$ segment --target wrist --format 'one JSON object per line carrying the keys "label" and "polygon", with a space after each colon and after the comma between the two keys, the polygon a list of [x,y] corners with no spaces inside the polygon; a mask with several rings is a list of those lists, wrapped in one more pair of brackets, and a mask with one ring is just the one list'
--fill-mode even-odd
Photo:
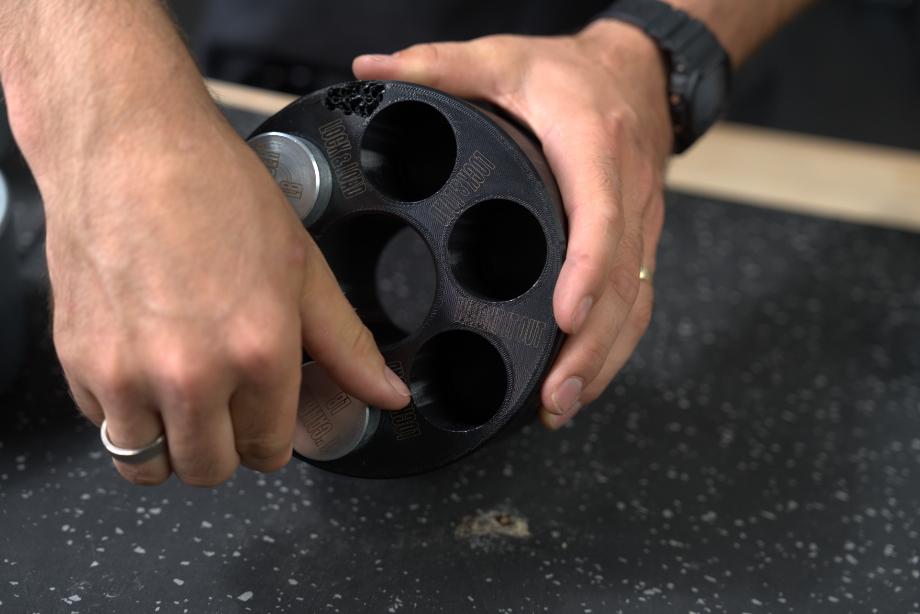
{"label": "wrist", "polygon": [[608,67],[621,64],[623,55],[627,55],[639,61],[644,67],[653,71],[655,77],[659,77],[662,83],[666,83],[667,73],[667,64],[656,43],[640,29],[625,22],[608,19],[599,19],[589,24],[576,35],[582,44],[596,52],[601,63]]}
{"label": "wrist", "polygon": [[743,31],[736,22],[738,13],[745,14],[744,10],[738,10],[735,4],[717,0],[662,0],[673,7],[683,11],[704,24],[722,45],[731,60],[732,66],[736,68],[741,62],[741,58],[747,55],[749,42]]}
{"label": "wrist", "polygon": [[218,113],[205,88],[196,67],[158,0],[139,0],[126,3],[121,0],[101,0],[91,3],[64,3],[34,0],[0,11],[0,41],[5,49],[0,53],[0,70],[13,134],[40,184],[45,176],[65,173],[93,158],[102,157],[110,146],[131,154],[131,142],[153,147],[182,133],[181,127]]}
{"label": "wrist", "polygon": [[[215,143],[216,133],[230,131],[203,86],[195,89],[174,88],[154,98],[139,92],[126,92],[121,97],[110,91],[104,98],[76,109],[59,110],[53,107],[36,110],[11,111],[11,126],[23,153],[44,196],[71,190],[90,181],[100,180],[111,184],[135,182],[149,185],[151,170],[174,163],[189,165],[194,158],[192,153],[207,142]],[[49,209],[66,205],[66,200],[45,198]],[[131,168],[138,169],[138,173],[132,174]],[[159,104],[151,100],[165,100]]]}
{"label": "wrist", "polygon": [[576,40],[590,57],[596,59],[610,76],[612,81],[632,103],[633,110],[649,118],[646,123],[650,138],[664,160],[673,148],[673,132],[668,101],[668,67],[666,59],[654,41],[640,29],[627,23],[608,19],[600,19],[591,23],[576,35]]}

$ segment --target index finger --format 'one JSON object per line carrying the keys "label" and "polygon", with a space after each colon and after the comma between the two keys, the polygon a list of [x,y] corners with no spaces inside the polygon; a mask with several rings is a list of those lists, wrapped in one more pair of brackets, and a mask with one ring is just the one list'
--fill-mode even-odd
{"label": "index finger", "polygon": [[372,333],[362,322],[342,292],[322,253],[313,241],[308,240],[307,266],[301,304],[301,318],[304,347],[312,358],[321,364],[336,383],[347,393],[369,404],[386,409],[400,409],[408,404],[410,397],[409,387],[386,365]]}

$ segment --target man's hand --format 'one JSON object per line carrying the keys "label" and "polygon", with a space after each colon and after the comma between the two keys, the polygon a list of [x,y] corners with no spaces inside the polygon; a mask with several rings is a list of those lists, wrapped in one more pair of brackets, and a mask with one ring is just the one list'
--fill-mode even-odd
{"label": "man's hand", "polygon": [[664,218],[663,195],[663,167],[673,145],[664,66],[655,44],[637,29],[611,20],[592,24],[576,36],[556,37],[489,36],[469,42],[418,45],[389,56],[360,56],[352,65],[357,78],[405,80],[431,86],[464,98],[489,100],[512,113],[535,132],[558,182],[570,223],[568,253],[554,293],[554,314],[560,328],[569,335],[542,388],[541,418],[549,428],[558,428],[570,420],[581,407],[599,396],[630,356],[650,322],[653,298],[652,284],[639,281],[640,266],[654,272],[656,250]]}
{"label": "man's hand", "polygon": [[[118,463],[120,472],[134,482],[159,483],[173,470],[187,484],[214,485],[230,477],[239,462],[261,471],[277,470],[289,461],[300,380],[301,344],[350,393],[371,403],[395,409],[408,403],[409,393],[394,374],[402,393],[388,383],[386,367],[373,339],[344,298],[325,260],[254,153],[218,118],[185,127],[182,152],[137,150],[138,156],[111,146],[88,160],[76,175],[51,178],[42,186],[47,206],[56,213],[49,217],[47,253],[55,300],[54,333],[58,352],[79,407],[98,425],[105,416],[112,440],[127,448],[143,445],[165,430],[170,454],[136,467]],[[143,142],[143,129],[132,134]]]}
{"label": "man's hand", "polygon": [[9,102],[12,128],[40,186],[47,216],[47,255],[53,291],[55,344],[76,402],[97,426],[104,417],[114,445],[131,448],[145,446],[165,430],[169,453],[135,466],[116,461],[117,470],[134,483],[162,483],[173,471],[187,484],[213,486],[230,477],[240,462],[263,472],[278,469],[289,460],[298,398],[302,345],[349,394],[383,408],[402,408],[409,400],[409,390],[385,365],[372,337],[343,296],[327,264],[260,161],[220,116],[184,48],[156,2],[111,0],[84,3],[32,0],[0,9],[6,45],[1,70]]}

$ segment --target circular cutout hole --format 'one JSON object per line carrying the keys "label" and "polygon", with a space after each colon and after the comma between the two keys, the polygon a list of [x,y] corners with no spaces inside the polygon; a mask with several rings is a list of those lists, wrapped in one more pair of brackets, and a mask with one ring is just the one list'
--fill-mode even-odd
{"label": "circular cutout hole", "polygon": [[484,338],[469,331],[453,330],[436,335],[422,346],[414,359],[410,375],[410,385],[415,406],[429,422],[443,429],[455,431],[465,431],[482,425],[489,421],[500,408],[505,398],[508,382],[504,363],[499,352]]}
{"label": "circular cutout hole", "polygon": [[318,243],[347,298],[365,325],[370,329],[379,345],[388,345],[402,340],[421,326],[428,314],[434,301],[436,289],[436,271],[433,257],[424,239],[407,222],[393,215],[377,213],[366,213],[347,218],[337,223],[319,238]]}
{"label": "circular cutout hole", "polygon": [[446,183],[453,170],[456,156],[456,140],[450,124],[440,112],[428,104],[416,101],[405,101],[392,104],[378,112],[370,121],[361,142],[361,162],[366,177],[381,193],[390,198],[403,201],[418,201],[433,195]]}
{"label": "circular cutout hole", "polygon": [[381,307],[395,325],[408,333],[415,332],[424,322],[434,301],[436,292],[436,273],[434,261],[427,244],[415,230],[407,226],[396,232],[384,246],[377,264],[375,276],[375,284]]}
{"label": "circular cutout hole", "polygon": [[546,238],[540,224],[533,214],[520,204],[508,200],[496,199],[478,203],[466,211],[453,226],[448,242],[449,261],[455,280],[469,292],[483,299],[497,301],[510,300],[523,294],[537,282],[543,270],[547,254]]}

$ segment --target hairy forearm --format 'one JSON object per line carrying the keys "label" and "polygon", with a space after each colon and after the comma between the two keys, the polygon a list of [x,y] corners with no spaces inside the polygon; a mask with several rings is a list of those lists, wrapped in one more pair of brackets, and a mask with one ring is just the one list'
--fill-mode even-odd
{"label": "hairy forearm", "polygon": [[97,0],[93,1],[53,0],[6,0],[0,8],[0,74],[5,92],[12,129],[41,186],[43,176],[64,174],[75,165],[87,163],[101,150],[134,141],[137,149],[157,146],[172,138],[174,146],[181,146],[181,137],[168,121],[171,116],[177,128],[181,123],[178,118],[213,112],[212,105],[195,66],[165,11],[157,0]]}
{"label": "hairy forearm", "polygon": [[706,23],[725,47],[735,66],[741,65],[752,53],[789,20],[816,0],[665,0],[670,4],[683,10]]}

